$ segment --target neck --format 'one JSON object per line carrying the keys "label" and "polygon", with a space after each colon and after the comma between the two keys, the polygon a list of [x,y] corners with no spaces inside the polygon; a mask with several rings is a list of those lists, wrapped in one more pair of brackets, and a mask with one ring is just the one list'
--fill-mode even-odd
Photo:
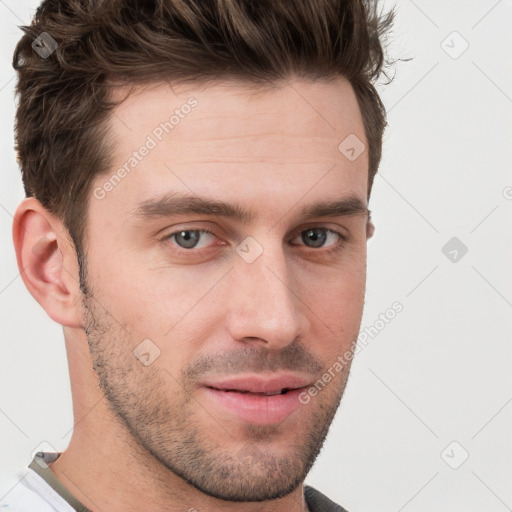
{"label": "neck", "polygon": [[[90,357],[83,344],[70,342],[67,346],[72,389],[75,424],[73,434],[68,447],[49,468],[72,494],[91,510],[133,512],[143,510],[159,510],[164,512],[195,511],[251,512],[264,510],[271,512],[301,512],[308,511],[302,483],[288,496],[265,502],[229,502],[206,495],[172,472],[136,441],[124,424],[109,408],[107,399],[100,390],[92,365],[78,365],[71,363],[85,357]],[[68,333],[66,339],[73,341]]]}
{"label": "neck", "polygon": [[[308,510],[304,495],[303,484],[289,495],[279,499],[266,502],[229,502],[208,496],[189,484],[164,466],[142,447],[120,435],[120,429],[99,428],[100,424],[96,423],[97,427],[93,430],[89,430],[89,425],[78,425],[68,448],[50,467],[56,476],[73,495],[92,511],[100,510],[104,512],[122,510],[126,512],[145,510],[159,510],[165,512],[189,511],[228,512],[233,511],[248,512],[265,510],[271,512],[304,512]],[[89,416],[95,415],[91,410]]]}

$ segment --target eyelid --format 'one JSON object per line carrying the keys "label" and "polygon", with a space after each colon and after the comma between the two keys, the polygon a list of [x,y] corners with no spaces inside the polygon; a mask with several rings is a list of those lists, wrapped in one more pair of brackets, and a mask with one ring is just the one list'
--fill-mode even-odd
{"label": "eyelid", "polygon": [[[171,232],[159,238],[160,242],[165,244],[166,243],[172,242],[172,238],[176,235],[184,231],[196,231],[200,233],[206,233],[211,235],[218,239],[219,237],[212,231],[206,228],[187,227],[185,228],[178,228]],[[212,246],[202,247],[197,249],[195,248],[187,249],[180,246],[173,242],[172,245],[177,248],[178,251],[182,251],[189,252],[196,251],[196,252],[207,249]]]}
{"label": "eyelid", "polygon": [[343,243],[349,241],[349,237],[341,232],[331,228],[321,225],[313,226],[301,229],[293,236],[292,240],[294,240],[304,232],[309,230],[316,229],[322,229],[329,233],[333,234],[339,237],[341,241],[330,245],[318,248],[309,247],[302,243],[300,244],[292,244],[295,245],[299,245],[313,250],[320,251],[322,250],[327,251],[339,246]]}
{"label": "eyelid", "polygon": [[342,239],[345,241],[349,241],[351,237],[350,236],[350,232],[345,228],[338,224],[334,228],[331,224],[321,221],[317,221],[312,223],[308,223],[301,227],[294,230],[293,238],[294,238],[303,232],[308,230],[317,228],[319,229],[323,229],[329,232],[337,234]]}

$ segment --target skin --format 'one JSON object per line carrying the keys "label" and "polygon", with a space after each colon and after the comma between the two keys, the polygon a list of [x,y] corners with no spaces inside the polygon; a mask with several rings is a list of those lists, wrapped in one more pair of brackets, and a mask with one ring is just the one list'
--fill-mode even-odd
{"label": "skin", "polygon": [[[255,374],[270,376],[284,370],[307,377],[313,384],[346,351],[353,348],[361,323],[366,275],[366,241],[374,231],[366,213],[304,220],[298,214],[305,205],[352,196],[367,204],[367,151],[351,162],[337,148],[351,132],[366,144],[362,119],[351,84],[342,78],[332,81],[293,80],[274,90],[261,90],[236,82],[174,87],[159,83],[137,90],[116,108],[109,121],[115,148],[111,172],[95,178],[89,201],[85,252],[87,273],[80,289],[77,255],[64,226],[34,198],[24,199],[15,214],[14,237],[18,261],[27,288],[52,319],[63,325],[69,364],[75,425],[70,445],[50,469],[90,510],[307,511],[302,483],[319,452],[344,391],[350,368],[349,361],[324,389],[279,424],[257,425],[240,419],[213,403],[199,382],[208,377]],[[248,224],[211,214],[139,218],[134,213],[139,203],[168,193],[182,193],[239,204],[255,216]],[[129,174],[100,200],[92,195],[145,141],[151,131],[192,96],[199,103]],[[237,254],[236,247],[250,235],[264,251],[250,264]],[[202,234],[198,248],[185,249],[172,232],[207,229],[214,234]],[[161,351],[148,367],[134,356],[134,350],[147,338]],[[325,246],[310,247],[300,234],[312,228],[324,228]],[[344,240],[325,229],[335,230],[348,238]]]}

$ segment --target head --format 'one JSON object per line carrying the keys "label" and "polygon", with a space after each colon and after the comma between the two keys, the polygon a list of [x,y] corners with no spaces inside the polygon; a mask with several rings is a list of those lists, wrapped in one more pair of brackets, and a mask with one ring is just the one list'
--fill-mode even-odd
{"label": "head", "polygon": [[[392,21],[392,13],[380,16],[373,2],[361,0],[226,1],[166,0],[154,1],[46,0],[16,48],[14,63],[19,75],[16,144],[28,202],[17,211],[15,233],[19,265],[34,270],[24,275],[25,284],[50,315],[90,348],[90,358],[79,363],[93,367],[115,422],[161,465],[207,495],[234,501],[263,501],[287,495],[303,481],[318,454],[343,395],[363,310],[366,269],[366,242],[372,231],[367,204],[380,160],[386,113],[374,86],[385,62],[381,40]],[[241,403],[238,391],[227,391],[226,379],[234,386],[262,385],[286,374],[287,387],[301,388],[288,400],[251,396]],[[52,54],[42,58],[31,44],[44,31],[43,44],[58,43]],[[323,388],[288,410],[301,393],[321,380]],[[265,399],[269,411],[253,412]],[[246,376],[264,379],[247,384]]]}

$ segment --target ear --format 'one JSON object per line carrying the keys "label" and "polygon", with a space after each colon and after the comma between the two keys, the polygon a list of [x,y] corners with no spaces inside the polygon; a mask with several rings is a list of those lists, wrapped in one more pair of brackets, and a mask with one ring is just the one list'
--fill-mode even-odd
{"label": "ear", "polygon": [[367,221],[366,230],[366,236],[367,240],[371,238],[374,234],[375,230],[375,227],[373,223],[370,214]]}
{"label": "ear", "polygon": [[15,212],[13,227],[13,237],[18,267],[24,283],[31,294],[53,320],[64,326],[73,327],[81,327],[80,306],[80,293],[77,258],[75,249],[65,228],[61,221],[47,211],[37,199],[31,197],[23,200]]}

